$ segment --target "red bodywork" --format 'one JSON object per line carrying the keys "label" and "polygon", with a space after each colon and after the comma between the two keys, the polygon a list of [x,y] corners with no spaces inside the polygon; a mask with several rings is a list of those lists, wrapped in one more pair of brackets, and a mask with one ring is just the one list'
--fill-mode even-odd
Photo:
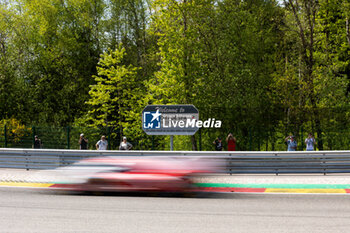
{"label": "red bodywork", "polygon": [[179,192],[183,192],[192,191],[194,187],[191,178],[195,175],[211,172],[213,172],[213,169],[208,162],[198,158],[150,157],[101,157],[97,158],[85,159],[70,166],[58,169],[66,178],[65,185],[61,185],[62,188],[78,191],[154,191]]}

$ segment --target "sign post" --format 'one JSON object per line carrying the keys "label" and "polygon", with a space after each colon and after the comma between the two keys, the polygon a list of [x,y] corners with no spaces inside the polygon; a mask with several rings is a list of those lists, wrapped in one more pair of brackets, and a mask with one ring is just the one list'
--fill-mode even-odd
{"label": "sign post", "polygon": [[145,133],[149,135],[170,135],[170,149],[173,150],[173,135],[194,135],[198,130],[196,123],[199,119],[199,111],[192,105],[149,105],[144,108],[142,115],[142,127]]}
{"label": "sign post", "polygon": [[173,139],[174,135],[170,135],[170,150],[173,151]]}

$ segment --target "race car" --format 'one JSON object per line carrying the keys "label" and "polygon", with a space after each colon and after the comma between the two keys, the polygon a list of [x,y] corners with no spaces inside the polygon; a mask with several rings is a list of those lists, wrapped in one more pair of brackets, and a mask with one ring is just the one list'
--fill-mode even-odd
{"label": "race car", "polygon": [[55,188],[79,191],[122,192],[146,191],[169,192],[187,192],[195,190],[192,178],[198,175],[210,173],[215,171],[215,166],[207,160],[200,158],[159,157],[132,157],[100,157],[84,159],[69,166],[63,167],[55,170],[64,178],[59,184],[52,186]]}

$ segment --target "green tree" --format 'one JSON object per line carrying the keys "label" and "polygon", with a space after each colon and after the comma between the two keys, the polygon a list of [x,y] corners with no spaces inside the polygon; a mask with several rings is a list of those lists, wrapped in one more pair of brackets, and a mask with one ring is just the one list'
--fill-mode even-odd
{"label": "green tree", "polygon": [[138,87],[141,85],[137,81],[137,73],[140,69],[131,65],[125,65],[123,59],[126,54],[125,49],[121,45],[114,51],[110,50],[102,54],[97,67],[97,75],[92,77],[96,80],[96,84],[90,86],[90,98],[87,103],[91,106],[90,110],[84,120],[87,123],[92,126],[107,127],[111,127],[114,134],[112,135],[113,139],[117,139],[120,135],[130,136],[134,141],[138,141],[142,140],[141,115],[142,109],[144,105],[142,98],[142,89]]}
{"label": "green tree", "polygon": [[13,30],[11,28],[15,15],[10,11],[9,3],[3,1],[0,5],[0,120],[13,117],[22,120],[27,121],[31,118],[26,113],[31,102],[27,97],[29,93],[27,88],[28,86],[23,79],[18,76],[18,74],[22,68],[19,66],[18,61],[20,55],[18,51],[16,51],[15,47],[11,42],[14,36]]}
{"label": "green tree", "polygon": [[[291,0],[284,1],[287,11],[291,16],[288,21],[290,34],[295,36],[299,40],[295,43],[298,53],[294,58],[298,61],[294,65],[294,73],[299,79],[298,85],[299,99],[299,110],[298,114],[299,122],[299,126],[306,125],[312,131],[316,131],[318,139],[318,149],[323,150],[323,135],[333,131],[340,131],[335,126],[339,121],[339,117],[344,119],[348,110],[349,102],[346,96],[348,81],[348,58],[349,44],[347,40],[346,20],[347,16],[346,10],[348,5],[345,1],[334,1],[330,0],[320,1],[310,1]],[[337,108],[344,110],[340,117]],[[345,127],[344,122],[340,121],[341,127]]]}
{"label": "green tree", "polygon": [[93,2],[82,0],[70,0],[66,1],[56,0],[16,0],[7,5],[8,14],[1,14],[8,29],[10,37],[7,38],[6,43],[13,58],[12,73],[18,80],[22,80],[26,84],[27,98],[31,100],[26,112],[32,122],[37,122],[64,125],[70,122],[85,109],[84,103],[88,96],[88,86],[93,83],[91,75],[96,73],[96,66],[100,50],[99,41],[102,36],[100,22],[103,16],[104,2],[99,0]]}
{"label": "green tree", "polygon": [[[349,129],[348,118],[350,111],[349,93],[350,87],[350,63],[349,16],[350,4],[346,1],[338,1],[329,0],[325,1],[321,1],[316,19],[316,25],[315,30],[316,34],[315,69],[315,88],[319,98],[319,106],[322,110],[322,125],[325,132],[329,141],[331,132],[341,132],[345,129]],[[328,145],[329,149],[333,145]]]}
{"label": "green tree", "polygon": [[[272,111],[270,94],[273,81],[272,74],[275,68],[274,56],[281,37],[280,30],[283,13],[282,9],[273,1],[171,1],[156,1],[154,6],[155,12],[152,23],[154,33],[159,37],[158,41],[160,62],[160,71],[156,73],[155,78],[150,87],[151,93],[157,103],[188,103],[195,104],[199,109],[202,116],[223,120],[224,124],[220,134],[226,134],[234,129],[242,132],[241,138],[247,139],[249,128],[271,128],[273,123],[268,121],[273,117],[266,117]],[[196,140],[192,140],[194,150]],[[208,143],[213,141],[207,138]]]}

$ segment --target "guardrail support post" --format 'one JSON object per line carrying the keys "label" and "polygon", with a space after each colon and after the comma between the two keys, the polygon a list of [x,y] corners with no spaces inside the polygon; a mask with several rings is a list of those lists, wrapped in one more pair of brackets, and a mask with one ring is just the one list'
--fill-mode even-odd
{"label": "guardrail support post", "polygon": [[[276,169],[276,176],[280,175],[278,173],[278,171],[280,170]],[[275,154],[276,157],[278,157],[278,154]]]}
{"label": "guardrail support post", "polygon": [[327,173],[327,169],[326,165],[327,167],[325,160],[325,154],[323,154],[323,158],[320,158],[323,160],[324,168],[324,175],[328,174]]}
{"label": "guardrail support post", "polygon": [[[229,159],[230,163],[229,161],[229,165],[230,169],[229,168],[230,172],[230,176],[232,176],[232,161],[233,160]],[[229,154],[229,157],[233,156],[231,155],[233,154]]]}
{"label": "guardrail support post", "polygon": [[58,155],[59,165],[59,167],[61,167],[65,165],[65,158],[64,160],[65,156],[63,151],[62,154]]}
{"label": "guardrail support post", "polygon": [[25,152],[25,158],[26,162],[25,166],[27,171],[28,171],[30,167],[29,166],[29,161],[30,163],[29,158],[30,154],[29,156],[28,152]]}

